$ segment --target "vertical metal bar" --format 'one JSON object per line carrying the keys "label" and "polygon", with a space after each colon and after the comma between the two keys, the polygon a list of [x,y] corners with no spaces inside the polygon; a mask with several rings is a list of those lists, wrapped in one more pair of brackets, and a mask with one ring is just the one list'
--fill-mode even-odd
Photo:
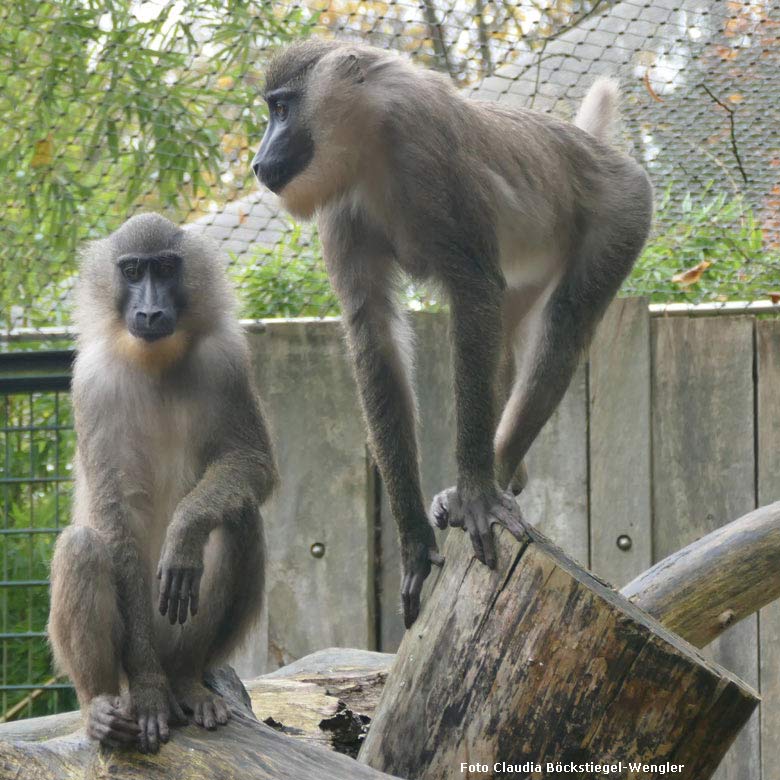
{"label": "vertical metal bar", "polygon": [[[34,395],[31,391],[29,395],[29,425],[28,438],[29,444],[30,482],[28,486],[29,505],[28,516],[28,528],[32,529],[35,524],[35,488],[34,484],[36,463],[35,450],[36,443],[34,434],[35,420],[35,402]],[[33,640],[29,637],[22,640],[26,643],[27,651],[27,684],[33,684]],[[29,579],[34,579],[34,557],[33,534],[29,533],[27,537],[28,541],[27,550],[27,566]],[[27,631],[31,632],[33,628],[32,618],[34,609],[34,588],[27,588]],[[27,710],[27,718],[32,715],[32,702],[28,701]]]}
{"label": "vertical metal bar", "polygon": [[[54,392],[54,418],[53,422],[55,427],[55,463],[54,476],[60,478],[60,450],[61,442],[60,419],[60,392]],[[54,499],[55,505],[54,524],[55,528],[59,528],[60,522],[60,498],[59,481],[54,481]],[[48,694],[53,704],[53,712],[59,712],[59,691],[56,689]],[[51,587],[49,584],[48,593],[48,600],[51,604]]]}
{"label": "vertical metal bar", "polygon": [[[3,488],[4,501],[3,512],[3,526],[6,530],[9,526],[10,502],[10,484],[4,483]],[[8,633],[8,588],[2,588],[2,633]],[[3,686],[8,684],[7,674],[8,666],[8,640],[2,640],[2,664],[1,677]],[[5,476],[10,476],[11,467],[10,448],[10,435],[7,430],[5,432],[4,462]],[[4,540],[2,551],[2,577],[5,582],[8,578],[8,543]],[[3,395],[5,416],[6,430],[11,427],[11,411],[10,396]],[[3,689],[2,698],[2,706],[4,713],[8,708],[8,693]]]}

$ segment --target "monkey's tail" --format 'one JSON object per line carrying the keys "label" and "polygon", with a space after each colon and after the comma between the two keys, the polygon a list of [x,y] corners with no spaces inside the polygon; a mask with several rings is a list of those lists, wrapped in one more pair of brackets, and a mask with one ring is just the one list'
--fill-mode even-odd
{"label": "monkey's tail", "polygon": [[619,89],[616,81],[609,78],[599,78],[592,85],[580,106],[574,121],[574,125],[584,130],[599,140],[607,142],[611,139],[612,132],[617,116],[619,96]]}

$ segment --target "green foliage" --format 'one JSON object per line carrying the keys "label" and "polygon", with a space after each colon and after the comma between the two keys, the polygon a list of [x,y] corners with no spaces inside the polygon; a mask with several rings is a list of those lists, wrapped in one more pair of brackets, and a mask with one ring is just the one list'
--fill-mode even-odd
{"label": "green foliage", "polygon": [[318,236],[315,230],[310,229],[304,238],[301,225],[293,225],[281,241],[271,248],[258,246],[247,265],[234,264],[234,277],[243,303],[242,316],[249,318],[296,317],[320,317],[338,313],[338,303],[331,289],[324,265]]}
{"label": "green foliage", "polygon": [[[624,293],[648,295],[655,302],[693,302],[765,299],[769,293],[780,289],[780,250],[765,249],[761,228],[752,211],[741,198],[723,194],[711,195],[708,186],[695,200],[689,192],[680,204],[672,204],[670,192],[666,192],[657,208],[656,221],[659,230],[649,241],[634,270],[624,286]],[[672,280],[674,276],[699,266],[701,273],[690,273],[689,278],[699,278],[688,286]]]}
{"label": "green foliage", "polygon": [[230,199],[248,176],[248,152],[261,136],[266,114],[257,93],[263,53],[268,47],[307,33],[317,16],[300,8],[234,0],[183,0],[177,3],[138,3],[127,0],[58,0],[54,2],[8,0],[0,11],[0,116],[0,175],[4,184],[0,204],[7,232],[0,253],[0,310],[5,328],[21,325],[49,325],[64,321],[61,304],[70,284],[76,249],[83,240],[112,231],[138,206],[167,210],[176,219],[198,210],[206,198]]}
{"label": "green foliage", "polygon": [[[250,319],[296,317],[314,317],[335,316],[340,313],[338,300],[332,290],[324,264],[320,242],[316,229],[310,226],[302,230],[301,226],[291,222],[288,231],[272,248],[256,247],[248,263],[233,257],[233,275],[242,301],[241,316]],[[401,292],[402,302],[412,310],[438,311],[442,305],[435,289],[409,283]]]}

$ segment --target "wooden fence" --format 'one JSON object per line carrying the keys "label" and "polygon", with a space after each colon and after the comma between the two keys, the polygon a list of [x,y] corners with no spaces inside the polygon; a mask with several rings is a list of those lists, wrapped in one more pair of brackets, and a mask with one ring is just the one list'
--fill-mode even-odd
{"label": "wooden fence", "polygon": [[[622,298],[611,307],[562,404],[533,447],[528,460],[530,482],[520,501],[526,516],[579,561],[618,587],[664,556],[759,505],[780,499],[780,320],[750,316],[651,317],[644,300]],[[395,529],[381,486],[366,452],[364,428],[338,321],[267,323],[251,335],[257,377],[274,429],[284,485],[268,510],[269,573],[267,622],[243,665],[245,673],[279,665],[319,648],[336,645],[394,650],[400,638],[398,551]],[[718,776],[735,780],[780,780],[780,602],[736,626],[705,651],[761,691],[763,704],[730,752]],[[416,383],[419,392],[423,481],[427,497],[454,482],[453,408],[446,320],[441,315],[419,314],[414,317],[417,340]]]}

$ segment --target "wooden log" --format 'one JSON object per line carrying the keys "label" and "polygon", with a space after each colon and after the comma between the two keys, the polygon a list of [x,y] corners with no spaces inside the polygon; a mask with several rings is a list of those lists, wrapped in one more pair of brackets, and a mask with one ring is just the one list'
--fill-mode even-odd
{"label": "wooden log", "polygon": [[[428,595],[420,618],[405,636],[359,759],[372,767],[404,777],[429,780],[530,775],[535,772],[562,777],[564,772],[546,766],[548,761],[579,765],[565,777],[595,777],[587,762],[624,763],[620,777],[646,777],[653,772],[631,772],[627,762],[678,765],[677,777],[699,780],[709,779],[731,743],[758,703],[757,693],[724,669],[709,662],[692,647],[573,562],[532,528],[522,545],[501,528],[496,533],[499,561],[493,572],[474,560],[466,534],[450,532],[444,550],[447,561]],[[487,772],[472,769],[475,763],[489,767]]]}
{"label": "wooden log", "polygon": [[395,655],[354,649],[332,648],[311,654],[270,674],[259,677],[247,683],[253,711],[258,718],[274,728],[294,738],[320,745],[355,758],[367,732]]}
{"label": "wooden log", "polygon": [[665,626],[699,648],[705,646],[728,628],[780,596],[780,501],[754,511],[720,528],[664,559],[626,585],[620,592],[635,604],[659,620]]}
{"label": "wooden log", "polygon": [[194,725],[174,729],[171,740],[156,755],[144,755],[132,750],[112,750],[100,748],[85,736],[83,730],[63,734],[63,730],[78,726],[73,713],[34,720],[46,723],[8,724],[0,727],[0,777],[16,780],[93,780],[110,777],[116,780],[169,780],[172,776],[191,780],[380,780],[388,776],[305,739],[293,739],[257,720],[251,709],[249,694],[230,668],[219,672],[208,682],[211,687],[225,697],[231,709],[231,721],[225,726],[210,732]]}

